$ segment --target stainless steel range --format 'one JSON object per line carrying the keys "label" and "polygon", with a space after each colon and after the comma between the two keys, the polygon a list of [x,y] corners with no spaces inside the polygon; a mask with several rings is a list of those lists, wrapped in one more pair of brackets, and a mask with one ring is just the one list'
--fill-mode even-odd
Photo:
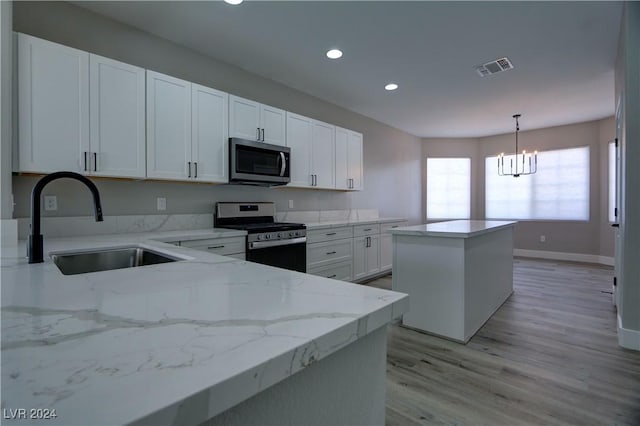
{"label": "stainless steel range", "polygon": [[249,261],[306,273],[306,228],[304,224],[275,222],[275,203],[266,202],[242,203],[220,202],[216,204],[214,219],[214,227],[219,228],[227,228],[247,231],[246,252],[246,259]]}

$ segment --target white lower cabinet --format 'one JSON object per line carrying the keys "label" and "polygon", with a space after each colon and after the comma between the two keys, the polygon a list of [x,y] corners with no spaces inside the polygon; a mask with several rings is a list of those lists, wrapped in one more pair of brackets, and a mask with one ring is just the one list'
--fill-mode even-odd
{"label": "white lower cabinet", "polygon": [[353,274],[352,270],[353,268],[352,261],[350,260],[348,261],[344,261],[331,264],[320,267],[312,268],[307,271],[310,274],[338,280],[347,281],[351,281]]}
{"label": "white lower cabinet", "polygon": [[350,225],[342,227],[307,231],[307,273],[347,281],[352,279],[353,230]]}
{"label": "white lower cabinet", "polygon": [[353,261],[354,270],[353,273],[353,281],[358,280],[377,273],[380,271],[380,257],[379,248],[380,238],[379,233],[375,235],[365,236],[354,238]]}
{"label": "white lower cabinet", "polygon": [[380,272],[390,271],[392,267],[393,250],[392,237],[390,230],[401,226],[406,226],[407,222],[405,221],[398,221],[396,222],[384,223],[379,226],[381,227],[380,234]]}
{"label": "white lower cabinet", "polygon": [[181,240],[179,243],[180,246],[215,254],[233,257],[244,260],[245,258],[245,245],[246,237],[224,237],[222,238],[217,238],[193,240]]}

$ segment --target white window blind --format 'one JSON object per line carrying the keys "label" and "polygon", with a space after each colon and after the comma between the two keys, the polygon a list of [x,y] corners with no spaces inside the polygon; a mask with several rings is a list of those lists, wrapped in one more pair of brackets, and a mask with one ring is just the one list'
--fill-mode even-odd
{"label": "white window blind", "polygon": [[615,222],[616,220],[615,216],[616,198],[616,152],[615,143],[609,143],[608,150],[608,218],[609,222]]}
{"label": "white window blind", "polygon": [[471,166],[470,158],[427,158],[427,219],[470,219],[470,172]]}
{"label": "white window blind", "polygon": [[589,220],[589,146],[575,148],[538,152],[537,173],[516,178],[509,176],[498,176],[497,157],[487,157],[485,161],[485,217],[491,219],[535,219],[558,220]]}

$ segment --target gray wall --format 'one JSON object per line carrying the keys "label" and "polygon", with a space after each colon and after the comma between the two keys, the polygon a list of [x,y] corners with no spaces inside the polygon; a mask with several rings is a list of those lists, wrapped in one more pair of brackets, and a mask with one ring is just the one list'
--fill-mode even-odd
{"label": "gray wall", "polygon": [[[613,232],[608,223],[607,208],[607,143],[615,138],[615,122],[613,118],[571,125],[520,132],[520,147],[529,151],[557,149],[589,145],[590,149],[590,219],[586,221],[520,221],[516,227],[514,238],[515,248],[537,250],[613,256]],[[483,219],[485,214],[484,207],[485,190],[484,185],[484,158],[502,152],[512,152],[514,141],[514,133],[487,137],[463,139],[423,139],[423,157],[470,157],[472,161],[472,218]],[[540,235],[546,235],[546,243],[540,243]]]}
{"label": "gray wall", "polygon": [[13,3],[10,1],[0,1],[0,180],[1,184],[0,189],[1,194],[0,209],[0,219],[11,219],[12,215],[11,182],[12,134],[11,130],[12,126],[12,103],[11,101],[12,83],[12,9]]}
{"label": "gray wall", "polygon": [[[422,197],[420,186],[410,183],[419,181],[421,174],[421,140],[416,137],[272,81],[257,76],[194,51],[67,3],[57,2],[16,2],[14,6],[14,30],[181,78],[354,130],[364,134],[364,190],[357,193],[320,190],[250,188],[237,186],[97,179],[97,184],[104,198],[103,205],[105,214],[157,214],[155,197],[167,197],[167,213],[209,213],[216,201],[270,200],[276,202],[278,211],[288,210],[288,200],[294,200],[294,210],[378,208],[383,216],[406,217],[414,224],[422,221]],[[58,181],[47,187],[45,193],[58,195],[58,216],[87,215],[91,212],[88,194],[74,182]],[[15,217],[27,217],[29,213],[29,193],[37,178],[18,176],[13,178],[13,189],[16,200]]]}
{"label": "gray wall", "polygon": [[622,130],[620,143],[621,155],[621,196],[619,221],[620,225],[621,247],[619,267],[616,272],[619,279],[621,293],[619,311],[623,328],[640,333],[640,189],[640,171],[638,167],[640,156],[640,87],[640,16],[640,2],[625,2],[616,68],[616,100],[620,102],[622,112],[620,125]]}

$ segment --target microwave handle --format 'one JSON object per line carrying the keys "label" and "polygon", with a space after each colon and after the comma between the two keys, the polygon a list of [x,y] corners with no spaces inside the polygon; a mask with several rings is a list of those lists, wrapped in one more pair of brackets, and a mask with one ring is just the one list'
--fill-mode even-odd
{"label": "microwave handle", "polygon": [[280,152],[281,166],[280,175],[281,177],[284,176],[286,169],[286,158],[284,153],[282,152]]}

